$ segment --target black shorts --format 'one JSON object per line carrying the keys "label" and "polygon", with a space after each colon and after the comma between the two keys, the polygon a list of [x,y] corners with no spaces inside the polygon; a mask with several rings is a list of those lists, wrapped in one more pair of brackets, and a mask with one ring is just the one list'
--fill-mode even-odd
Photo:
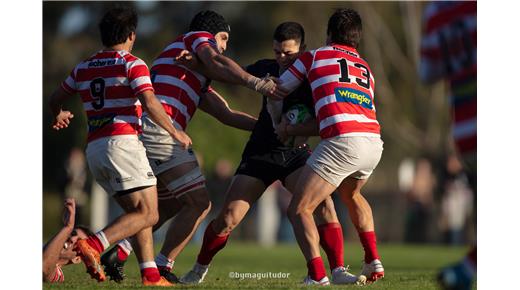
{"label": "black shorts", "polygon": [[296,170],[304,165],[312,153],[308,146],[307,145],[296,148],[277,148],[262,154],[256,154],[249,152],[249,154],[244,156],[235,174],[236,175],[245,175],[257,178],[263,181],[266,187],[272,184],[274,181],[279,180],[284,183],[286,177]]}

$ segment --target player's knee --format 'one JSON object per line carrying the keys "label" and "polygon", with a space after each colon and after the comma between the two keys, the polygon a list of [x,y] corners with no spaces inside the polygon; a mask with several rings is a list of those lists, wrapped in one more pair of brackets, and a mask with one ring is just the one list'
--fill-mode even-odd
{"label": "player's knee", "polygon": [[206,192],[205,194],[196,194],[189,196],[188,196],[183,200],[184,202],[184,206],[190,207],[188,208],[195,213],[200,216],[203,215],[207,215],[211,208],[211,202]]}
{"label": "player's knee", "polygon": [[296,217],[302,216],[305,215],[312,215],[314,211],[314,209],[305,204],[301,204],[291,208],[292,212],[291,214]]}
{"label": "player's knee", "polygon": [[241,220],[240,216],[235,212],[232,210],[228,210],[225,215],[224,218],[224,223],[225,225],[224,232],[227,234],[234,230],[237,227]]}
{"label": "player's knee", "polygon": [[157,209],[150,209],[148,212],[146,219],[147,223],[148,226],[152,226],[156,225],[159,221],[160,217],[159,218],[159,213]]}

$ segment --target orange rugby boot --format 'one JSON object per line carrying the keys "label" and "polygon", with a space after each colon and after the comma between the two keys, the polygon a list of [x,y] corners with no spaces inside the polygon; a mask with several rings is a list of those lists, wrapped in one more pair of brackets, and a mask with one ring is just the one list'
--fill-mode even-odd
{"label": "orange rugby boot", "polygon": [[101,264],[100,259],[100,254],[93,247],[89,245],[86,239],[82,239],[77,242],[76,247],[78,254],[82,259],[86,267],[87,271],[94,280],[95,278],[98,282],[102,282],[106,280],[106,276]]}
{"label": "orange rugby boot", "polygon": [[167,280],[163,277],[161,276],[159,280],[155,282],[148,281],[146,277],[144,277],[142,278],[142,282],[143,286],[153,286],[166,287],[170,287],[175,285]]}

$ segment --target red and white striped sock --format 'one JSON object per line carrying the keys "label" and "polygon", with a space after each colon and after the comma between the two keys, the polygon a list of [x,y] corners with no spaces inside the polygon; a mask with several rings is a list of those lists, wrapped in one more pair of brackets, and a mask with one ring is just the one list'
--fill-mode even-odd
{"label": "red and white striped sock", "polygon": [[142,278],[146,278],[148,281],[152,282],[156,282],[160,280],[160,274],[154,261],[147,261],[149,262],[144,262],[139,264],[139,266],[141,270],[141,274]]}
{"label": "red and white striped sock", "polygon": [[126,239],[122,239],[117,245],[117,253],[119,260],[124,261],[125,261],[133,250],[133,249],[130,243]]}
{"label": "red and white striped sock", "polygon": [[160,253],[156,256],[155,261],[156,263],[158,268],[160,269],[164,269],[168,271],[171,271],[173,267],[175,261],[174,261],[170,259],[166,256],[161,253]]}
{"label": "red and white striped sock", "polygon": [[308,274],[311,278],[311,279],[315,281],[319,281],[325,277],[326,276],[326,272],[325,267],[323,261],[321,257],[316,257],[312,259],[307,263],[308,270]]}
{"label": "red and white striped sock", "polygon": [[95,249],[100,253],[101,253],[111,245],[108,241],[106,236],[103,231],[99,231],[94,235],[89,236],[87,239],[87,243]]}

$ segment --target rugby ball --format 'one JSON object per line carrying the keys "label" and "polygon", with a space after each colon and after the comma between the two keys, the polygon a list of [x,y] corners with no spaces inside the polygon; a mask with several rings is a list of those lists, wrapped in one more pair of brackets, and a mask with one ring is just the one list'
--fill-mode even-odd
{"label": "rugby ball", "polygon": [[308,120],[311,116],[311,115],[308,108],[304,105],[300,104],[297,104],[290,107],[285,114],[285,116],[289,121],[291,125],[298,124],[302,123]]}
{"label": "rugby ball", "polygon": [[[300,124],[306,121],[311,118],[311,114],[307,106],[301,104],[297,104],[290,107],[284,115],[291,125]],[[308,140],[308,136],[289,136],[288,140],[285,142],[285,146],[294,147],[304,144]]]}

